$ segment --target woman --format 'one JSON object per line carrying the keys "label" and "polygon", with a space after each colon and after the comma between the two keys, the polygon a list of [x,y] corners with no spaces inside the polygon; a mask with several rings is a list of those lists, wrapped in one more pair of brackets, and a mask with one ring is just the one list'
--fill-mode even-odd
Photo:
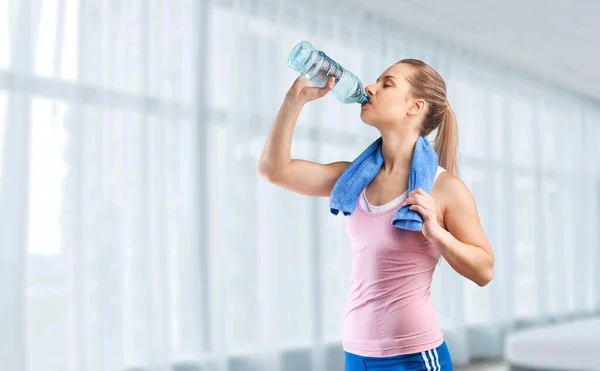
{"label": "woman", "polygon": [[[447,101],[445,82],[435,70],[419,60],[408,59],[391,66],[366,91],[370,99],[361,109],[361,120],[379,130],[382,140],[381,149],[383,164],[375,177],[362,192],[355,212],[345,218],[348,232],[353,243],[353,275],[345,313],[343,335],[346,371],[405,370],[452,370],[451,359],[430,298],[432,275],[439,259],[443,257],[456,272],[483,287],[492,280],[494,260],[493,254],[481,225],[474,200],[469,190],[456,175],[457,130],[454,114]],[[342,162],[322,164],[290,157],[291,140],[295,124],[302,108],[306,103],[324,96],[334,85],[332,78],[324,88],[309,86],[306,79],[299,77],[288,91],[268,136],[259,165],[259,173],[274,184],[304,195],[329,197],[337,180],[350,163]],[[439,166],[430,194],[419,188],[406,196],[409,171],[414,148],[419,137],[427,135],[438,129],[434,147],[439,159]],[[390,224],[392,212],[406,204],[423,218],[422,232],[403,231]]]}

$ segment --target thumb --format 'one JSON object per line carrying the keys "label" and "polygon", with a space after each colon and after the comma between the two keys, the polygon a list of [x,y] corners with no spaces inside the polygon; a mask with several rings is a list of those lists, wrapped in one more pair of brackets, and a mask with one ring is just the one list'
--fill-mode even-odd
{"label": "thumb", "polygon": [[334,77],[330,77],[324,87],[319,89],[319,95],[323,96],[327,94],[330,90],[331,91],[335,84],[335,79]]}

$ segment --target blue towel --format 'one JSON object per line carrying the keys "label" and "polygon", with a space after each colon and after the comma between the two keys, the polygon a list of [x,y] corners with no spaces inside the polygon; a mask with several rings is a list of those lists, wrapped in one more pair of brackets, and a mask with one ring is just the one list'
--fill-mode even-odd
{"label": "blue towel", "polygon": [[[330,201],[330,211],[337,216],[340,210],[347,216],[352,214],[355,209],[359,195],[375,177],[383,165],[382,146],[382,138],[380,137],[362,152],[347,168],[338,179],[332,191]],[[419,187],[430,194],[438,167],[438,157],[433,147],[427,138],[419,137],[415,146],[408,179],[408,194]],[[405,205],[396,212],[392,220],[392,226],[411,231],[421,231],[423,222],[422,218],[418,212],[409,209],[410,205]]]}

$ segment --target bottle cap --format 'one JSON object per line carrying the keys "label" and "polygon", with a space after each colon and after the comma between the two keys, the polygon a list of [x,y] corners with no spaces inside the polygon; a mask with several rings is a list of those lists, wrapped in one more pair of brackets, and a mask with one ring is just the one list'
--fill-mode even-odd
{"label": "bottle cap", "polygon": [[303,70],[311,66],[306,66],[306,62],[307,60],[315,49],[310,43],[306,41],[302,41],[295,46],[289,55],[287,63],[289,67],[302,74],[307,73]]}

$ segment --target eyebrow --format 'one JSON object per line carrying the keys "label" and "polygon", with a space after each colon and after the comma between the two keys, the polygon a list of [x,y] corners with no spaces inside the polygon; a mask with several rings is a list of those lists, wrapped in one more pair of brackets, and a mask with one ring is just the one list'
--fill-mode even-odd
{"label": "eyebrow", "polygon": [[386,79],[393,78],[391,79],[396,79],[394,76],[390,75],[386,75],[384,76],[383,76],[377,79],[376,82],[380,82],[379,81],[381,78]]}

